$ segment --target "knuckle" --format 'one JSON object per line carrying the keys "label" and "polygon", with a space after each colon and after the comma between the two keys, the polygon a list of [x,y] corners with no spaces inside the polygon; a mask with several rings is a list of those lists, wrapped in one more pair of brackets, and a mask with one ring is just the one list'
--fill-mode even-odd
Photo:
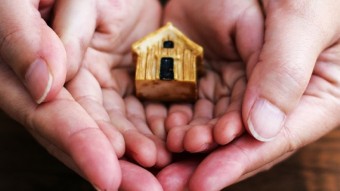
{"label": "knuckle", "polygon": [[283,132],[283,137],[286,143],[286,147],[285,150],[287,153],[291,153],[297,151],[303,145],[302,140],[289,130],[289,128],[284,128],[282,132]]}
{"label": "knuckle", "polygon": [[[264,81],[266,83],[264,87],[267,92],[271,92],[269,97],[276,96],[275,100],[280,102],[282,104],[276,103],[285,107],[289,107],[286,104],[288,100],[292,101],[293,100],[298,101],[298,99],[303,93],[308,83],[309,79],[308,75],[306,71],[302,66],[296,65],[291,65],[285,64],[287,65],[282,65],[275,68],[268,75]],[[296,104],[291,103],[290,106],[294,105]],[[273,88],[276,90],[273,92]]]}
{"label": "knuckle", "polygon": [[294,65],[286,66],[283,66],[281,71],[282,79],[283,79],[288,82],[288,84],[292,87],[289,87],[293,90],[301,89],[302,88],[306,86],[308,82],[308,80],[306,77],[306,71],[302,65],[298,64]]}

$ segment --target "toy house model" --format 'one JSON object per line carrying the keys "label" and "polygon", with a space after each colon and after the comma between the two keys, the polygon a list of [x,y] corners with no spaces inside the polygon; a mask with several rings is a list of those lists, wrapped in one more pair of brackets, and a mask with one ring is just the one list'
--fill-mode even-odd
{"label": "toy house model", "polygon": [[202,71],[203,67],[203,48],[190,40],[170,23],[168,23],[163,27],[141,39],[132,45],[133,57],[136,64],[135,85],[137,98],[159,101],[193,101],[197,99],[198,94],[197,85],[198,73]]}

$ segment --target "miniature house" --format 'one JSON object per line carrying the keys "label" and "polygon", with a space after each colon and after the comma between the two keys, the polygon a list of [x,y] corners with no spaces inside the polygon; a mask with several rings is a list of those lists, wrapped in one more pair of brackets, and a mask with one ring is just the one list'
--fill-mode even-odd
{"label": "miniature house", "polygon": [[170,23],[165,25],[165,26],[150,34],[133,44],[132,48],[134,60],[136,64],[135,85],[137,98],[159,101],[192,101],[196,100],[198,95],[197,85],[198,73],[203,69],[203,48],[192,41]]}

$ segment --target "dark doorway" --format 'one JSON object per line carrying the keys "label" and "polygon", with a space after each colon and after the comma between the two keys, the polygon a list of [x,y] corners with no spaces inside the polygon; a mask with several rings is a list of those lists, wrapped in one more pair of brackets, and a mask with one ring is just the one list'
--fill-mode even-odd
{"label": "dark doorway", "polygon": [[161,58],[160,75],[160,79],[163,80],[174,80],[174,74],[173,70],[174,66],[174,59],[170,57],[164,57],[162,58]]}

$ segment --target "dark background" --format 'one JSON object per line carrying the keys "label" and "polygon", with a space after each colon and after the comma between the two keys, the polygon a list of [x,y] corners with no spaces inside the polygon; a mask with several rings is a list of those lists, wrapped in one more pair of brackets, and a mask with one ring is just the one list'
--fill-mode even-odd
{"label": "dark background", "polygon": [[160,1],[163,5],[166,4],[167,0],[160,0]]}

